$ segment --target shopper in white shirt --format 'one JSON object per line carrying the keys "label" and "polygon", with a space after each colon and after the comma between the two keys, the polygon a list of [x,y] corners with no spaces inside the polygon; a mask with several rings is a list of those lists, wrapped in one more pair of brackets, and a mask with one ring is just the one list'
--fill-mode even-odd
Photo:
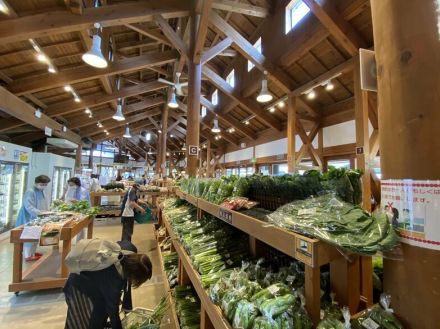
{"label": "shopper in white shirt", "polygon": [[[64,201],[69,204],[75,203],[79,201],[88,201],[90,205],[90,195],[87,189],[83,188],[81,185],[81,180],[77,177],[73,177],[68,180],[68,187],[66,192]],[[78,233],[76,241],[78,241],[77,242],[85,237],[86,232],[86,228],[84,228]]]}
{"label": "shopper in white shirt", "polygon": [[99,175],[95,174],[92,174],[91,177],[90,189],[90,193],[95,192],[97,192],[101,187],[100,183],[99,182]]}
{"label": "shopper in white shirt", "polygon": [[123,208],[121,221],[123,226],[122,231],[122,236],[121,241],[130,241],[131,243],[131,238],[133,234],[134,226],[134,215],[135,217],[134,209],[138,209],[137,210],[142,213],[146,213],[145,212],[144,208],[140,205],[145,203],[140,200],[137,194],[139,184],[135,183],[128,191],[124,197],[123,204]]}

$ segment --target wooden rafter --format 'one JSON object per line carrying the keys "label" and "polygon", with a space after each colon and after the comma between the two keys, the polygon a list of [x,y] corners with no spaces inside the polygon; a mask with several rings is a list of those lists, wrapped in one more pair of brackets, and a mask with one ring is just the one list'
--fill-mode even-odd
{"label": "wooden rafter", "polygon": [[213,4],[212,3],[212,8],[241,14],[246,15],[264,18],[269,14],[267,8],[257,6],[246,3],[237,2],[229,0],[215,0]]}
{"label": "wooden rafter", "polygon": [[209,14],[213,1],[214,0],[206,0],[202,2],[202,7],[200,17],[199,24],[196,37],[196,40],[193,52],[193,57],[192,59],[194,63],[200,63],[204,46],[205,41],[208,29],[209,18]]}
{"label": "wooden rafter", "polygon": [[223,52],[228,48],[230,47],[232,43],[232,39],[228,37],[218,43],[214,46],[205,51],[201,57],[201,63],[203,64],[207,62],[213,58],[217,56]]}
{"label": "wooden rafter", "polygon": [[170,41],[174,47],[178,50],[181,56],[188,57],[188,47],[180,37],[168,23],[164,17],[160,15],[154,15],[154,19],[156,23],[160,28],[164,34]]}
{"label": "wooden rafter", "polygon": [[126,24],[127,27],[137,32],[142,35],[146,36],[160,43],[170,46],[172,46],[172,44],[165,35],[164,35],[157,29],[151,29],[140,24]]}

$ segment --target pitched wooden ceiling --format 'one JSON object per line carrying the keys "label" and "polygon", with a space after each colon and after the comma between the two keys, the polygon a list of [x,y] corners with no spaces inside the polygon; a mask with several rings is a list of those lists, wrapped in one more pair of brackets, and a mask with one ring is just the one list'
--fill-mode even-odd
{"label": "pitched wooden ceiling", "polygon": [[[174,72],[181,71],[183,82],[187,79],[185,53],[188,43],[188,25],[191,1],[171,0],[130,1],[114,0],[100,0],[101,7],[95,9],[91,0],[6,0],[7,12],[0,15],[0,79],[5,89],[83,138],[97,143],[107,140],[119,140],[127,123],[136,137],[127,144],[137,158],[142,158],[150,145],[155,149],[161,123],[163,109],[166,104],[168,86],[157,81],[158,77],[174,81]],[[358,47],[370,48],[373,41],[369,0],[303,0],[312,10],[288,35],[284,30],[284,8],[290,1],[248,0],[218,0],[206,1],[206,8],[200,0],[197,7],[201,13],[201,21],[206,22],[206,36],[200,43],[203,74],[201,105],[208,107],[208,115],[201,121],[201,144],[208,140],[222,148],[226,142],[238,145],[243,139],[256,139],[264,130],[284,130],[287,118],[286,108],[278,106],[273,114],[267,109],[291,92],[299,97],[297,113],[307,129],[315,122],[328,125],[352,119],[354,114],[352,66]],[[0,112],[0,132],[3,138],[13,142],[32,146],[45,139],[42,129],[33,127],[30,121],[12,116],[10,111]],[[111,47],[113,60],[107,69],[93,69],[81,60],[81,55],[90,48],[94,22],[102,23],[103,53],[108,54]],[[166,149],[178,151],[185,140],[186,130],[186,97],[179,97],[179,108],[169,111],[169,142]],[[269,87],[275,101],[264,107],[255,101],[264,71],[268,71]],[[38,61],[30,37],[42,49],[58,72],[49,74],[47,63]],[[124,113],[127,121],[119,122],[112,119],[119,97],[125,98]],[[216,140],[210,130],[214,116],[218,116],[223,138],[221,142]],[[231,88],[225,81],[226,74],[235,69],[236,88]],[[312,100],[306,98],[303,93],[315,86],[319,96]],[[331,78],[335,88],[328,92],[318,84]],[[262,37],[262,55],[249,46]],[[215,89],[219,89],[219,102],[216,106],[211,103],[211,94]],[[75,102],[71,92],[65,92],[65,85],[70,85],[82,101]],[[147,130],[154,137],[148,144],[139,135]],[[248,59],[257,65],[247,73]],[[121,82],[120,91],[115,87],[118,76]],[[84,112],[90,108],[92,118]]]}

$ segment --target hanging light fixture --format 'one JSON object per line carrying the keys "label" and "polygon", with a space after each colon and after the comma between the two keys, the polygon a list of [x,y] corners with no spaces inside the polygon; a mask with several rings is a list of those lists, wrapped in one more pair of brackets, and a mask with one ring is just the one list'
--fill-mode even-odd
{"label": "hanging light fixture", "polygon": [[168,106],[171,108],[178,108],[178,105],[176,100],[176,96],[174,90],[173,90],[170,100],[168,103]]}
{"label": "hanging light fixture", "polygon": [[281,102],[277,102],[279,103],[277,104],[279,108],[284,108],[285,106],[285,105],[284,101],[279,101]]}
{"label": "hanging light fixture", "polygon": [[151,147],[150,147],[147,153],[149,155],[153,154],[152,149],[151,151]]}
{"label": "hanging light fixture", "polygon": [[89,114],[89,118],[93,118],[93,115],[91,111]]}
{"label": "hanging light fixture", "polygon": [[87,107],[84,112],[87,114],[90,114],[91,112],[91,110]]}
{"label": "hanging light fixture", "polygon": [[114,120],[119,121],[124,121],[125,119],[124,114],[123,116],[122,101],[123,103],[122,99],[118,99],[118,101],[117,108],[115,113],[112,117]]}
{"label": "hanging light fixture", "polygon": [[266,80],[267,71],[264,71],[264,76],[262,82],[262,86],[259,95],[258,95],[256,100],[261,103],[265,103],[271,101],[273,97],[270,93],[267,86],[267,78]]}
{"label": "hanging light fixture", "polygon": [[186,151],[186,143],[184,143],[181,149],[184,151]]}
{"label": "hanging light fixture", "polygon": [[146,140],[149,141],[151,140],[151,133],[147,133],[146,136]]}
{"label": "hanging light fixture", "polygon": [[232,128],[229,128],[228,132],[230,133],[234,133],[235,132],[235,128],[231,127]]}
{"label": "hanging light fixture", "polygon": [[97,125],[100,129],[101,128],[103,127],[102,123],[99,121],[98,120]]}
{"label": "hanging light fixture", "polygon": [[218,117],[214,118],[213,122],[213,126],[211,130],[214,133],[220,133],[221,131],[221,130],[218,124],[218,119],[216,118]]}
{"label": "hanging light fixture", "polygon": [[272,113],[276,112],[275,111],[275,107],[273,106],[269,108],[269,112]]}
{"label": "hanging light fixture", "polygon": [[130,133],[130,131],[128,126],[126,126],[124,135],[122,136],[125,138],[130,138],[132,137]]}
{"label": "hanging light fixture", "polygon": [[245,123],[245,125],[249,125],[250,124],[249,120],[247,120],[243,123]]}

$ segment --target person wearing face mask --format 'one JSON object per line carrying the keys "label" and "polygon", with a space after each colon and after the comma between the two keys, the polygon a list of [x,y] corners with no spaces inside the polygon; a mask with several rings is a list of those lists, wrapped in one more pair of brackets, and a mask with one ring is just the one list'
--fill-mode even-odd
{"label": "person wearing face mask", "polygon": [[[75,203],[79,201],[88,201],[90,205],[90,196],[89,192],[85,188],[81,186],[81,182],[79,178],[77,177],[73,177],[68,180],[68,187],[64,197],[64,201],[69,204]],[[85,228],[78,233],[76,241],[78,242],[80,240],[84,238],[86,232],[86,228]]]}
{"label": "person wearing face mask", "polygon": [[[38,215],[43,212],[49,210],[48,201],[43,191],[51,180],[48,176],[44,175],[40,175],[35,178],[34,184],[33,188],[27,191],[24,196],[22,205],[19,211],[18,216],[16,222],[16,227],[26,224],[37,218]],[[43,255],[36,252],[38,242],[26,242],[24,244],[23,253],[26,261],[36,261]]]}

